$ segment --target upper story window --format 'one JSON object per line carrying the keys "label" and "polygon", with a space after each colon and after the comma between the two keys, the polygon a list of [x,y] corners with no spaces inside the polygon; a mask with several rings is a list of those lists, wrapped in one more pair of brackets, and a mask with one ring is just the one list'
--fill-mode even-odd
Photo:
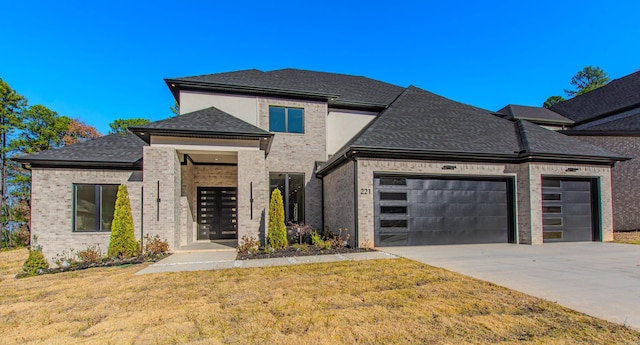
{"label": "upper story window", "polygon": [[269,109],[269,128],[270,132],[299,133],[304,133],[304,109],[298,108],[293,108],[270,106]]}

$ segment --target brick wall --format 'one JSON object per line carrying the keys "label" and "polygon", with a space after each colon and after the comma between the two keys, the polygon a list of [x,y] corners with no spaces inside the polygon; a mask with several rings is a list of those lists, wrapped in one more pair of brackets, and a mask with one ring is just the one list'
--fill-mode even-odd
{"label": "brick wall", "polygon": [[127,186],[132,209],[132,213],[136,239],[140,238],[141,209],[140,204],[142,182],[132,181],[132,171],[71,169],[56,169],[32,168],[32,213],[31,218],[32,236],[37,236],[37,243],[42,246],[45,257],[52,263],[51,259],[57,254],[68,249],[75,251],[85,249],[89,246],[98,245],[105,254],[109,245],[110,232],[73,232],[73,184],[123,184]]}
{"label": "brick wall", "polygon": [[606,136],[575,136],[573,138],[585,141],[598,146],[602,147],[626,157],[633,157],[629,161],[617,163],[612,170],[613,219],[614,230],[629,230],[640,229],[640,137]]}
{"label": "brick wall", "polygon": [[[243,236],[259,238],[264,244],[265,226],[267,222],[269,198],[268,193],[269,191],[268,178],[265,174],[265,166],[264,151],[238,151],[238,166],[237,181],[238,189],[237,193],[238,203],[238,240],[241,241]],[[253,194],[253,204],[250,202],[252,192]]]}
{"label": "brick wall", "polygon": [[354,162],[349,162],[333,171],[323,179],[324,187],[324,218],[325,226],[335,232],[339,229],[348,229],[351,245],[354,245],[355,236],[354,193]]}

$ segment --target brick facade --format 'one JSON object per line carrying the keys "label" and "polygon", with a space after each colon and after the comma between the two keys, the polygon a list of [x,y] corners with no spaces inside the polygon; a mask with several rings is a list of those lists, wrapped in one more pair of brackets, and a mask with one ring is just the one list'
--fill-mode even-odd
{"label": "brick facade", "polygon": [[33,211],[31,217],[32,238],[37,238],[37,244],[41,245],[46,258],[52,263],[51,259],[65,250],[70,250],[74,253],[79,250],[85,249],[89,246],[99,245],[103,253],[107,251],[111,232],[73,232],[73,184],[125,184],[128,190],[132,211],[136,239],[140,239],[141,210],[140,206],[142,182],[137,181],[134,175],[140,172],[112,170],[64,169],[32,168],[32,194],[31,201]]}
{"label": "brick facade", "polygon": [[348,162],[337,169],[323,179],[324,187],[324,225],[334,232],[341,228],[348,231],[350,238],[351,245],[353,245],[356,237],[355,230],[355,216],[354,212],[355,202],[354,195],[355,191],[354,186],[354,162]]}
{"label": "brick facade", "polygon": [[640,157],[638,156],[640,152],[640,137],[636,136],[574,136],[575,139],[582,140],[607,149],[620,155],[634,158],[628,161],[616,163],[612,171],[613,218],[614,230],[635,230],[640,229]]}

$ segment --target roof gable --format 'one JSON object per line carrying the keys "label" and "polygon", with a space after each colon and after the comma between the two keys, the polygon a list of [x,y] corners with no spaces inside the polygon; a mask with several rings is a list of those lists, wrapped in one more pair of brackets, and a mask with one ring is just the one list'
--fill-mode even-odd
{"label": "roof gable", "polygon": [[498,113],[503,114],[509,119],[521,119],[530,121],[537,124],[558,125],[569,125],[574,123],[574,121],[559,114],[546,108],[529,106],[515,105],[510,104],[497,111]]}
{"label": "roof gable", "polygon": [[158,132],[180,134],[188,134],[186,133],[201,134],[237,135],[246,136],[270,136],[271,134],[264,130],[246,122],[215,107],[208,108],[181,115],[131,128],[134,133],[152,132],[150,133]]}

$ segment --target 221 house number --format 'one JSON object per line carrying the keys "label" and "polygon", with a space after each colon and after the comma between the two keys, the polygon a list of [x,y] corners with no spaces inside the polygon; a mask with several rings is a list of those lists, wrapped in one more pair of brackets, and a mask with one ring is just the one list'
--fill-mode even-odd
{"label": "221 house number", "polygon": [[371,194],[371,189],[366,188],[362,188],[361,190],[360,188],[360,194],[362,195]]}

